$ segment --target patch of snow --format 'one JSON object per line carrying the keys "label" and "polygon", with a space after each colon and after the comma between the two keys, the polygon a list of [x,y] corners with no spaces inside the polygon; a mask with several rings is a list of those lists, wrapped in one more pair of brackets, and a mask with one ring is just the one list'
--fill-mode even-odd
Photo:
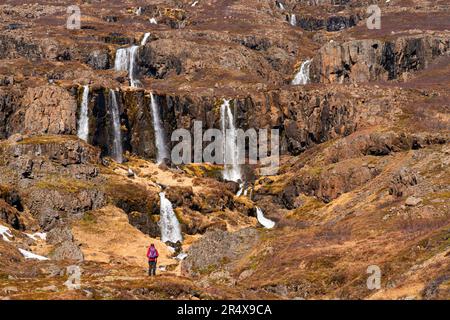
{"label": "patch of snow", "polygon": [[50,260],[46,257],[44,257],[33,253],[19,248],[19,250],[26,259],[36,259],[41,261],[46,260]]}
{"label": "patch of snow", "polygon": [[187,256],[187,254],[185,253],[181,253],[179,254],[174,258],[180,260],[184,260]]}
{"label": "patch of snow", "polygon": [[257,218],[258,222],[266,228],[269,229],[273,228],[275,226],[275,222],[271,220],[266,218],[263,214],[262,210],[258,207],[256,207],[257,214]]}
{"label": "patch of snow", "polygon": [[149,21],[151,24],[157,24],[157,20],[154,18],[150,18]]}
{"label": "patch of snow", "polygon": [[3,240],[7,242],[11,242],[11,239],[8,239],[14,237],[12,233],[11,233],[9,228],[4,226],[1,226],[0,224],[0,234],[3,238]]}
{"label": "patch of snow", "polygon": [[196,2],[192,3],[191,7],[195,7],[198,3],[200,1],[194,1]]}
{"label": "patch of snow", "polygon": [[166,266],[159,266],[159,270],[163,272],[167,271],[166,270]]}
{"label": "patch of snow", "polygon": [[37,239],[38,241],[38,238],[42,240],[46,241],[46,238],[47,234],[45,233],[37,232],[33,234],[29,234],[25,233],[25,235],[26,235],[30,238],[36,241]]}

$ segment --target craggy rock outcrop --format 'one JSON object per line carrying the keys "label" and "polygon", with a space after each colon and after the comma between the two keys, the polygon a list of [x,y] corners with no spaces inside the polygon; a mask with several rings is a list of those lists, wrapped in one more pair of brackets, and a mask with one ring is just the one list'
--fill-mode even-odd
{"label": "craggy rock outcrop", "polygon": [[400,79],[408,73],[424,69],[437,57],[449,53],[450,45],[450,39],[446,37],[440,37],[427,35],[420,36],[401,37],[395,40],[354,40],[343,43],[333,41],[323,46],[312,60],[310,68],[311,82],[330,83],[349,83]]}
{"label": "craggy rock outcrop", "polygon": [[404,167],[394,174],[391,180],[389,188],[389,194],[393,195],[397,197],[401,197],[405,195],[410,187],[417,185],[419,179],[419,175],[417,173],[413,172],[409,169]]}
{"label": "craggy rock outcrop", "polygon": [[[391,105],[392,101],[386,93],[380,90],[375,92],[362,89],[366,93],[376,95],[376,99],[364,99],[359,95],[350,93],[344,88],[332,88],[319,91],[310,89],[294,88],[290,90],[274,91],[251,95],[231,101],[231,107],[237,127],[246,130],[252,128],[279,128],[280,134],[281,152],[296,155],[315,144],[324,142],[337,137],[347,135],[355,131],[357,127],[363,127],[368,125],[389,123],[398,109],[398,105]],[[152,121],[153,121],[149,96],[142,91],[121,91],[117,93],[122,125],[122,141],[125,150],[146,158],[156,158],[156,149]],[[216,97],[204,97],[193,95],[161,95],[155,94],[161,117],[164,121],[164,130],[166,134],[166,141],[170,141],[170,133],[179,128],[189,129],[193,134],[194,121],[202,121],[203,129],[212,128],[220,128],[220,105],[223,99]],[[102,90],[97,90],[93,92],[94,103],[90,125],[92,129],[89,141],[102,149],[102,155],[109,155],[113,137],[110,111],[108,110],[109,98]],[[400,93],[398,99],[403,99]],[[172,146],[177,142],[171,142]]]}
{"label": "craggy rock outcrop", "polygon": [[24,117],[24,133],[59,134],[72,134],[76,133],[76,115],[77,105],[76,101],[67,91],[60,87],[56,86],[47,86],[43,87],[29,88],[23,99],[22,104],[27,106]]}
{"label": "craggy rock outcrop", "polygon": [[48,243],[54,246],[50,256],[54,260],[70,260],[80,262],[84,260],[83,254],[79,246],[75,243],[73,235],[69,227],[62,224],[58,224],[57,226],[50,231],[47,235],[47,239]]}
{"label": "craggy rock outcrop", "polygon": [[330,32],[338,31],[356,26],[360,18],[358,15],[351,15],[349,16],[333,16],[326,18],[303,17],[298,20],[297,24],[303,29],[309,31],[315,31],[325,29]]}
{"label": "craggy rock outcrop", "polygon": [[436,144],[444,144],[449,141],[450,136],[443,134],[409,134],[398,132],[393,132],[389,132],[355,133],[337,142],[332,146],[324,151],[324,155],[325,163],[336,163],[345,159],[356,158],[369,155],[378,156],[385,156],[397,152],[417,149]]}
{"label": "craggy rock outcrop", "polygon": [[187,253],[187,258],[182,263],[182,273],[193,276],[210,272],[216,268],[218,268],[240,257],[252,249],[252,248],[258,240],[258,230],[252,228],[248,228],[232,233],[220,230],[207,231],[204,236],[198,241],[192,244]]}
{"label": "craggy rock outcrop", "polygon": [[[14,114],[20,109],[21,105],[21,94],[20,90],[11,88],[0,88],[0,139],[6,139],[11,133],[15,131],[17,132],[19,128],[17,127],[11,119]],[[21,128],[22,123],[18,124]]]}
{"label": "craggy rock outcrop", "polygon": [[101,190],[91,190],[91,179],[97,179],[99,173],[96,166],[99,162],[99,150],[73,137],[55,136],[42,136],[22,137],[12,136],[11,139],[0,144],[0,152],[4,155],[2,171],[0,182],[16,186],[20,191],[21,206],[27,207],[36,218],[41,227],[47,230],[51,229],[58,220],[79,216],[85,211],[103,206],[106,198]]}
{"label": "craggy rock outcrop", "polygon": [[0,150],[5,153],[7,159],[18,158],[30,156],[41,156],[64,166],[79,164],[98,164],[100,161],[100,155],[99,150],[84,142],[73,137],[68,137],[45,135],[45,136],[19,137],[19,141],[10,143],[10,140],[0,145]]}
{"label": "craggy rock outcrop", "polygon": [[52,181],[43,181],[27,191],[24,197],[24,203],[36,217],[41,227],[45,230],[50,230],[61,220],[69,220],[73,218],[80,218],[84,212],[102,207],[106,204],[105,197],[102,191],[96,190],[83,189],[83,186],[80,186],[80,190],[63,190],[64,187],[70,188],[69,181],[62,181],[59,190],[55,188],[58,182],[55,182],[56,185],[51,185]]}
{"label": "craggy rock outcrop", "polygon": [[14,228],[20,230],[24,230],[25,226],[20,216],[20,212],[15,208],[11,206],[6,202],[2,199],[0,199],[0,219],[10,225]]}

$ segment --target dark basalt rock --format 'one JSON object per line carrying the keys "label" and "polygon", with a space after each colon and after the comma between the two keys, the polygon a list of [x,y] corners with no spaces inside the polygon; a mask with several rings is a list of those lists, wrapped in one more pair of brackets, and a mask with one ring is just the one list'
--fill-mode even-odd
{"label": "dark basalt rock", "polygon": [[109,54],[105,49],[104,51],[100,50],[96,50],[88,54],[86,61],[86,63],[94,69],[101,70],[105,70],[111,68],[111,59]]}

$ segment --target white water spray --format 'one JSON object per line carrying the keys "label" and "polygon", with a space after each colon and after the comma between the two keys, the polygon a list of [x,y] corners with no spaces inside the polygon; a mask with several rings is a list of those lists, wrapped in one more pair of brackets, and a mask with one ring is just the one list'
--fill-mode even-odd
{"label": "white water spray", "polygon": [[82,99],[81,103],[81,107],[78,124],[77,136],[81,139],[85,141],[88,141],[89,127],[88,106],[89,86],[85,84],[83,91]]}
{"label": "white water spray", "polygon": [[269,229],[273,228],[275,226],[275,222],[265,217],[262,211],[259,207],[256,207],[257,217],[258,222],[266,228]]}
{"label": "white water spray", "polygon": [[149,39],[150,33],[148,32],[146,33],[145,33],[142,40],[140,45],[143,46],[147,43],[148,37]]}
{"label": "white water spray", "polygon": [[112,157],[119,163],[123,163],[123,152],[121,138],[120,121],[120,117],[118,105],[117,101],[116,92],[111,89],[110,92],[110,105],[113,123],[113,136]]}
{"label": "white water spray", "polygon": [[292,81],[292,85],[304,85],[310,82],[310,75],[309,77],[310,72],[310,68],[311,60],[307,60],[303,62],[299,70]]}
{"label": "white water spray", "polygon": [[230,100],[224,100],[221,106],[221,124],[224,142],[223,150],[224,158],[224,163],[223,178],[227,180],[236,182],[241,179],[241,175],[240,168],[238,162],[237,134],[234,122],[233,115],[230,108]]}
{"label": "white water spray", "polygon": [[290,23],[292,26],[296,26],[297,25],[297,21],[296,16],[295,14],[291,14],[290,19]]}
{"label": "white water spray", "polygon": [[151,107],[153,120],[153,124],[155,136],[155,141],[157,152],[157,163],[161,163],[165,158],[168,158],[168,154],[167,152],[164,131],[161,121],[159,113],[159,109],[158,104],[155,97],[151,92]]}
{"label": "white water spray", "polygon": [[161,242],[169,242],[176,243],[183,240],[181,232],[181,228],[178,220],[175,214],[171,203],[165,196],[165,192],[160,192],[160,219],[159,224],[161,231]]}
{"label": "white water spray", "polygon": [[277,5],[281,10],[285,10],[285,8],[283,4],[284,3],[278,2],[277,1]]}
{"label": "white water spray", "polygon": [[114,67],[116,71],[127,71],[129,75],[130,81],[130,85],[133,87],[138,87],[139,81],[135,79],[136,60],[137,52],[139,46],[132,46],[125,48],[121,48],[116,51],[115,63],[115,67]]}

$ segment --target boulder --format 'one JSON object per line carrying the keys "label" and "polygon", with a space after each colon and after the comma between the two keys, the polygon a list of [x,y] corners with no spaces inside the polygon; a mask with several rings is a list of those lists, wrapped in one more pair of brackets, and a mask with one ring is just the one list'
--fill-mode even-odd
{"label": "boulder", "polygon": [[414,197],[415,196],[411,196],[406,199],[405,204],[408,206],[416,206],[422,202],[423,200],[422,198]]}

